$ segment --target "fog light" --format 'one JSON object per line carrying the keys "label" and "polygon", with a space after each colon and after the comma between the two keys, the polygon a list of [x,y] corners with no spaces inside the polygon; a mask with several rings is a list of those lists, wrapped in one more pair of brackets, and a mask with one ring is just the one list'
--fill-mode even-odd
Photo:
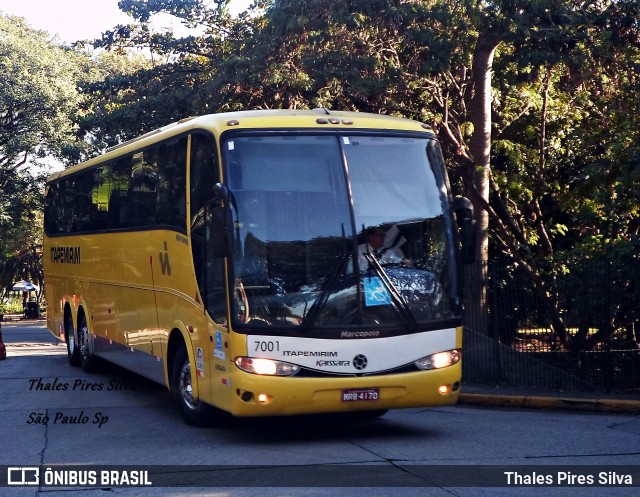
{"label": "fog light", "polygon": [[259,403],[263,404],[268,402],[272,399],[271,398],[269,395],[262,393],[260,394],[258,394],[257,398]]}
{"label": "fog light", "polygon": [[448,395],[450,392],[450,386],[448,385],[442,385],[438,388],[438,392],[442,395]]}
{"label": "fog light", "polygon": [[255,394],[252,392],[237,389],[236,392],[238,396],[244,403],[249,404],[256,404],[256,403],[264,405],[269,404],[274,399],[271,395],[264,393]]}

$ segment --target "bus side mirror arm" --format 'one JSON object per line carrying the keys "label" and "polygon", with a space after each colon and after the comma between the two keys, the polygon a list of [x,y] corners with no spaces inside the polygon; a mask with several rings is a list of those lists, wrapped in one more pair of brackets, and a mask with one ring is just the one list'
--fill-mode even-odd
{"label": "bus side mirror arm", "polygon": [[233,224],[231,206],[232,196],[227,187],[218,182],[214,188],[218,201],[212,202],[209,208],[211,213],[210,222],[208,228],[208,237],[213,253],[217,257],[228,257],[232,255],[233,241]]}
{"label": "bus side mirror arm", "polygon": [[473,216],[473,206],[470,200],[464,197],[457,197],[452,201],[451,206],[452,210],[457,214],[458,221],[461,231],[460,235],[461,245],[461,261],[465,264],[470,264],[475,262],[476,239],[476,222]]}
{"label": "bus side mirror arm", "polygon": [[221,183],[216,183],[214,186],[214,192],[217,198],[221,199],[224,206],[229,205],[230,193],[227,187]]}

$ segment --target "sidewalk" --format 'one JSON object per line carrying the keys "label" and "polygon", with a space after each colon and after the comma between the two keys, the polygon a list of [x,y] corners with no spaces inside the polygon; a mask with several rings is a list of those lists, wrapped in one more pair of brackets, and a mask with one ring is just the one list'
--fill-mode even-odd
{"label": "sidewalk", "polygon": [[7,325],[12,325],[39,322],[46,324],[46,313],[42,313],[41,317],[35,318],[24,318],[23,314],[17,313],[11,314],[4,314],[1,322],[2,326]]}
{"label": "sidewalk", "polygon": [[609,394],[602,392],[559,392],[531,389],[524,387],[502,387],[487,385],[475,385],[463,384],[458,403],[462,405],[540,409],[586,411],[599,412],[640,413],[640,396],[629,394]]}

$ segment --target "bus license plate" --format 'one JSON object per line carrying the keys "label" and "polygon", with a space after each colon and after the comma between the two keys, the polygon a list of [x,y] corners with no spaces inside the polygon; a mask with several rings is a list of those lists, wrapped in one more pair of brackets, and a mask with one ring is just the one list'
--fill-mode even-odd
{"label": "bus license plate", "polygon": [[378,401],[380,397],[379,394],[379,389],[375,388],[369,389],[350,389],[342,391],[342,401],[346,402]]}

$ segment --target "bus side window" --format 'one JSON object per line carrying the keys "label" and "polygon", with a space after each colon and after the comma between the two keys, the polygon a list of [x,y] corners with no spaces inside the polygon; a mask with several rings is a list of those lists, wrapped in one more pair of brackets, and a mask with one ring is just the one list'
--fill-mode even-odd
{"label": "bus side window", "polygon": [[62,207],[60,213],[60,233],[72,233],[74,212],[73,211],[74,203],[75,177],[67,177],[61,180],[61,195],[60,199],[62,203]]}
{"label": "bus side window", "polygon": [[131,189],[130,198],[131,208],[130,215],[130,227],[154,226],[156,223],[156,205],[158,174],[157,162],[150,151],[146,151],[138,153],[133,156],[133,160],[131,176]]}
{"label": "bus side window", "polygon": [[74,200],[73,213],[73,221],[72,232],[80,232],[92,229],[93,225],[91,217],[92,211],[92,207],[91,203],[93,186],[93,170],[86,170],[75,176]]}
{"label": "bus side window", "polygon": [[63,181],[58,181],[50,184],[46,197],[45,204],[45,230],[47,234],[52,235],[62,233],[62,217],[64,209],[62,194],[64,189],[64,185]]}
{"label": "bus side window", "polygon": [[190,196],[191,242],[195,273],[200,293],[204,301],[205,308],[214,321],[220,324],[226,324],[226,308],[224,268],[224,259],[219,257],[212,257],[211,251],[207,249],[206,230],[207,226],[206,217],[207,204],[215,197],[214,186],[219,180],[218,164],[215,148],[215,142],[212,135],[196,133],[191,136],[190,175]]}
{"label": "bus side window", "polygon": [[111,187],[109,197],[108,211],[109,215],[109,229],[124,228],[129,227],[129,179],[131,175],[131,157],[124,157],[111,164]]}
{"label": "bus side window", "polygon": [[92,175],[90,206],[90,229],[97,230],[103,230],[108,228],[108,201],[110,185],[109,184],[109,170],[108,166],[100,166],[91,171]]}
{"label": "bus side window", "polygon": [[157,214],[156,219],[158,225],[166,225],[186,230],[186,166],[187,138],[183,137],[163,145],[157,150],[158,175],[157,198]]}

